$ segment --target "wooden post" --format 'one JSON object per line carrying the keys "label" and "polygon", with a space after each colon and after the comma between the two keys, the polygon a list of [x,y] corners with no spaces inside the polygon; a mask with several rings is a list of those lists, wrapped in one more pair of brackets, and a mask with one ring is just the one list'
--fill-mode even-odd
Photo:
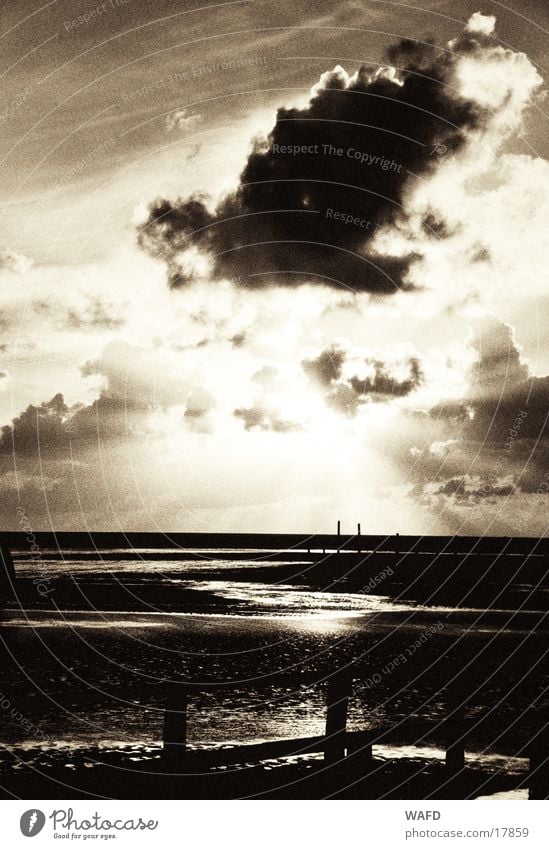
{"label": "wooden post", "polygon": [[341,672],[331,677],[328,683],[327,694],[327,706],[325,738],[325,761],[329,763],[336,763],[345,757],[346,743],[346,730],[348,706],[348,698],[352,691],[352,679],[349,673]]}
{"label": "wooden post", "polygon": [[16,595],[16,579],[14,563],[9,547],[0,543],[0,598],[4,600],[13,599]]}
{"label": "wooden post", "polygon": [[359,745],[355,743],[353,746],[347,746],[347,758],[352,757],[352,763],[355,768],[360,768],[360,772],[367,770],[372,766],[373,756],[373,748],[371,743],[367,744]]}
{"label": "wooden post", "polygon": [[446,691],[447,715],[445,726],[446,730],[446,756],[445,760],[447,772],[452,776],[459,774],[464,769],[465,761],[465,706],[463,690],[458,679],[449,684]]}
{"label": "wooden post", "polygon": [[341,532],[341,522],[342,521],[338,520],[337,525],[337,535],[340,536]]}
{"label": "wooden post", "polygon": [[172,764],[182,765],[185,756],[187,740],[187,723],[188,693],[183,684],[172,684],[168,686],[164,718],[163,750],[165,758]]}
{"label": "wooden post", "polygon": [[544,800],[549,799],[549,724],[545,723],[533,736],[530,746],[530,763],[528,787],[529,793],[528,798],[531,800]]}

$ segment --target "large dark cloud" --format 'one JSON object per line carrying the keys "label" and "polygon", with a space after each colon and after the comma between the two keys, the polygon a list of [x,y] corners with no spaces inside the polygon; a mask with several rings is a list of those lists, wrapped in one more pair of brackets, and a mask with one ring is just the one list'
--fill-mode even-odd
{"label": "large dark cloud", "polygon": [[[214,279],[229,278],[243,286],[259,287],[276,283],[290,285],[311,281],[376,293],[390,293],[406,285],[406,273],[413,256],[402,259],[374,254],[370,245],[379,226],[398,217],[407,183],[437,168],[436,146],[441,146],[448,155],[465,145],[468,133],[490,121],[488,111],[456,95],[454,73],[460,57],[491,43],[484,35],[468,33],[453,42],[451,51],[439,51],[432,45],[403,40],[389,50],[388,59],[400,70],[382,69],[373,74],[364,66],[350,79],[340,67],[324,75],[305,109],[279,107],[275,124],[267,139],[256,141],[240,177],[238,188],[213,207],[212,200],[198,194],[175,202],[161,198],[152,205],[150,215],[139,236],[141,246],[167,263],[170,286],[177,289],[195,278],[195,265],[181,254],[192,247],[211,259]],[[338,218],[330,210],[345,214]]]}
{"label": "large dark cloud", "polygon": [[[311,380],[322,389],[327,403],[339,412],[349,416],[355,416],[362,404],[369,402],[385,402],[393,398],[405,397],[421,385],[423,376],[419,360],[414,357],[407,358],[404,362],[386,363],[376,358],[365,358],[357,365],[365,376],[349,373],[346,351],[335,346],[321,352],[316,358],[302,361],[302,367]],[[401,376],[404,370],[406,377]]]}

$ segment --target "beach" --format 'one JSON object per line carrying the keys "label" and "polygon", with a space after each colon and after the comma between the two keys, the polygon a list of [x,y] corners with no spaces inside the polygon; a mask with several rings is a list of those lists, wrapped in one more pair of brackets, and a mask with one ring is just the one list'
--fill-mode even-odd
{"label": "beach", "polygon": [[[544,657],[549,635],[544,612],[420,605],[370,593],[323,592],[304,585],[250,581],[250,574],[258,564],[210,560],[205,566],[192,561],[110,562],[99,564],[85,561],[49,562],[52,593],[21,610],[14,605],[4,611],[0,630],[8,660],[1,693],[9,708],[2,710],[2,773],[4,786],[29,763],[51,769],[65,759],[64,769],[75,777],[77,762],[99,762],[107,754],[135,766],[160,757],[164,709],[170,681],[192,685],[188,714],[187,739],[190,747],[209,747],[323,734],[326,687],[336,670],[349,666],[355,678],[347,725],[349,731],[393,727],[391,745],[384,743],[375,752],[390,761],[409,753],[415,726],[431,731],[412,754],[435,763],[443,757],[446,683],[451,682],[457,666],[469,672],[470,758],[507,776],[524,769],[533,714],[549,679]],[[22,595],[30,589],[36,568],[23,563],[18,572]],[[169,612],[154,603],[168,592],[180,600],[178,612]],[[104,610],[89,601],[99,589]],[[525,657],[536,674],[523,675]],[[111,609],[124,593],[126,608]],[[56,601],[71,598],[61,609]]]}

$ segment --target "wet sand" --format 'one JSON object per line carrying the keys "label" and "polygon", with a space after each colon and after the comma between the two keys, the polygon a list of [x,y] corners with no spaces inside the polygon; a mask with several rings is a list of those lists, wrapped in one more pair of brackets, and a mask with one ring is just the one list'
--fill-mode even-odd
{"label": "wet sand", "polygon": [[[115,763],[130,769],[144,761],[148,772],[158,753],[168,681],[182,681],[195,685],[189,707],[188,742],[194,747],[315,735],[324,733],[326,683],[342,666],[352,668],[355,681],[349,712],[348,730],[372,729],[390,724],[394,731],[390,749],[385,751],[386,793],[392,792],[407,769],[440,771],[440,762],[432,753],[444,743],[445,689],[457,670],[466,668],[471,697],[468,711],[470,750],[505,756],[497,771],[500,791],[517,781],[510,756],[524,757],[549,681],[546,653],[549,639],[544,613],[418,605],[367,593],[324,593],[307,587],[227,579],[217,566],[208,580],[199,580],[185,565],[156,573],[153,566],[138,580],[132,564],[120,572],[120,564],[101,574],[82,565],[58,570],[56,589],[45,608],[5,610],[0,629],[7,653],[2,695],[23,714],[30,730],[4,710],[1,739],[6,749],[0,761],[3,785],[18,796],[23,784],[32,798],[50,779],[69,774],[73,794],[97,792],[99,785],[113,789],[115,770],[92,765],[110,753]],[[91,585],[114,589],[140,601],[137,609],[93,609],[88,591]],[[238,775],[236,793],[228,778],[216,779],[219,795],[244,795],[257,782],[271,793],[273,765],[263,765],[256,777]],[[156,593],[172,592],[179,587],[194,612],[169,613],[153,603]],[[310,762],[277,765],[276,769],[305,770],[310,795],[324,792],[321,779],[311,778],[318,766]],[[56,609],[64,586],[81,601],[81,609]],[[375,780],[357,776],[361,794],[374,792]],[[420,741],[425,758],[419,762],[405,746]],[[132,774],[133,793],[147,797],[142,780]],[[484,755],[469,772],[486,774],[488,760]],[[408,795],[433,778],[422,777],[407,787]],[[418,727],[430,729],[426,739],[411,740]],[[203,686],[213,683],[225,686],[212,693]],[[199,793],[202,785],[196,784],[188,792]],[[474,792],[463,785],[460,795]],[[395,761],[397,750],[407,755]]]}

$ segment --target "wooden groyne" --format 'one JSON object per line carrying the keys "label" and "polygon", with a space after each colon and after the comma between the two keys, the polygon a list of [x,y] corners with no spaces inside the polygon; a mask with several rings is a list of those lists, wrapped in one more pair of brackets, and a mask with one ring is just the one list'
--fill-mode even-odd
{"label": "wooden groyne", "polygon": [[[172,684],[168,687],[164,714],[163,761],[166,770],[180,775],[200,775],[222,767],[256,764],[273,759],[294,758],[312,754],[322,754],[325,768],[335,767],[344,774],[366,776],[375,768],[374,747],[382,745],[402,745],[423,746],[435,738],[438,744],[441,736],[444,740],[445,760],[439,778],[440,787],[457,788],[463,785],[467,769],[465,757],[471,723],[465,716],[470,705],[465,681],[458,675],[444,691],[446,715],[439,723],[408,719],[393,725],[384,725],[361,731],[347,730],[349,701],[355,684],[360,686],[361,680],[349,668],[335,673],[328,679],[326,691],[325,729],[324,735],[283,739],[258,743],[232,744],[216,748],[195,748],[188,745],[188,730],[193,718],[190,709],[192,696],[230,687],[226,684]],[[532,738],[523,751],[512,754],[530,758],[528,772],[516,780],[517,787],[528,787],[530,800],[549,799],[549,704],[537,728],[532,729]]]}

